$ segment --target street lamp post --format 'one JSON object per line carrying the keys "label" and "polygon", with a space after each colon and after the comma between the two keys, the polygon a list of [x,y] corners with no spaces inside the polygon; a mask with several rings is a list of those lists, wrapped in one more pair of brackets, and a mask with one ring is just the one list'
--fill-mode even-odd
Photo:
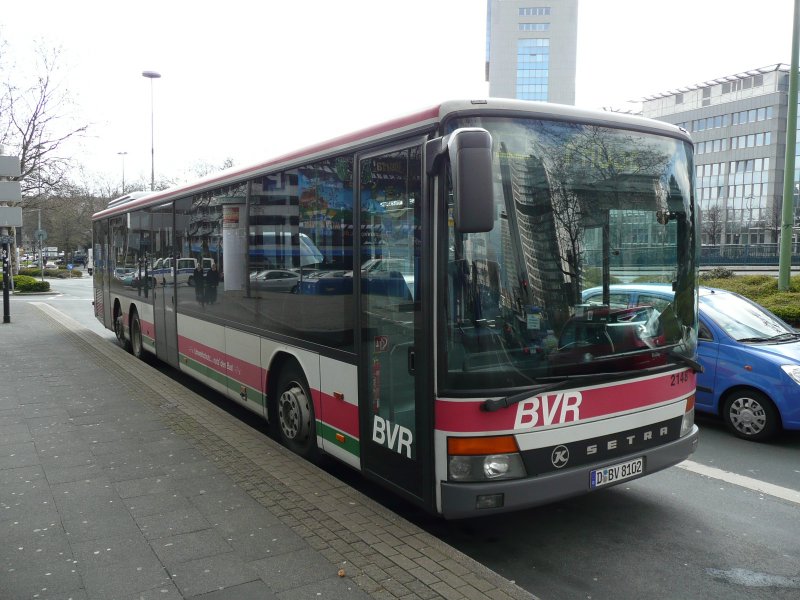
{"label": "street lamp post", "polygon": [[151,191],[154,191],[154,122],[153,99],[153,80],[161,77],[161,74],[155,71],[143,71],[141,76],[150,79],[151,95]]}
{"label": "street lamp post", "polygon": [[129,153],[125,151],[124,151],[116,153],[122,157],[122,193],[121,195],[125,196],[125,156]]}

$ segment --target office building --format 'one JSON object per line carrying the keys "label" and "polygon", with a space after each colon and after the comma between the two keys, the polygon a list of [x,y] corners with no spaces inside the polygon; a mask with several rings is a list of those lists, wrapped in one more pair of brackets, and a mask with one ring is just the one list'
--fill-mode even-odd
{"label": "office building", "polygon": [[[781,225],[790,67],[780,64],[728,76],[645,98],[643,102],[643,116],[658,119],[681,126],[690,132],[695,143],[696,195],[702,214],[702,243],[707,246],[754,245],[768,246],[779,242]],[[799,218],[795,191],[795,224],[793,241],[797,242]],[[799,177],[796,169],[794,178],[796,191]]]}
{"label": "office building", "polygon": [[544,101],[571,105],[575,103],[575,86],[577,41],[578,0],[487,0],[486,79],[489,83],[489,96],[497,97]]}

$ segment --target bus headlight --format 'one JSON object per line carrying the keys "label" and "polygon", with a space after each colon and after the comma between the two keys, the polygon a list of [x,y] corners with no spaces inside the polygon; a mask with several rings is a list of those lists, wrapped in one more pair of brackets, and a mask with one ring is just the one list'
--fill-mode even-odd
{"label": "bus headlight", "polygon": [[680,437],[686,435],[691,432],[694,424],[694,418],[695,396],[691,395],[687,400],[685,411],[681,424]]}
{"label": "bus headlight", "polygon": [[496,436],[479,438],[448,438],[448,480],[453,481],[467,482],[486,481],[523,478],[527,475],[522,459],[513,436]]}
{"label": "bus headlight", "polygon": [[503,455],[475,456],[449,456],[448,479],[452,481],[461,481],[465,482],[486,481],[505,479],[515,479],[525,477],[526,473],[520,454],[505,454]]}

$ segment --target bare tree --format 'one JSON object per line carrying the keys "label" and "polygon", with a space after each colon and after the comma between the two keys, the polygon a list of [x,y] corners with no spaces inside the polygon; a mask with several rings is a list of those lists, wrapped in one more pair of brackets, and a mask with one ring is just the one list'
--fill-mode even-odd
{"label": "bare tree", "polygon": [[720,238],[723,232],[724,226],[724,214],[723,210],[718,204],[702,212],[702,232],[706,237],[711,245],[717,245]]}
{"label": "bare tree", "polygon": [[66,141],[84,134],[89,125],[75,125],[69,110],[72,104],[69,92],[60,87],[58,80],[60,48],[48,49],[41,45],[36,48],[36,79],[26,88],[18,87],[19,75],[9,67],[7,59],[7,46],[2,47],[3,53],[0,57],[0,72],[3,80],[0,95],[0,142],[5,148],[6,153],[20,156],[22,204],[29,205],[36,200],[49,196],[62,195],[69,190],[68,175],[74,161],[62,154],[63,146]]}

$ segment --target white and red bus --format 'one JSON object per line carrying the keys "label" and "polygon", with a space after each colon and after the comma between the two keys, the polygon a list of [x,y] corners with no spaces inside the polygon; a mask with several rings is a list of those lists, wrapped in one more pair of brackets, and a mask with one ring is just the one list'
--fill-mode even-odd
{"label": "white and red bus", "polygon": [[[187,185],[116,201],[94,216],[95,314],[136,355],[151,353],[268,419],[283,444],[308,459],[329,454],[433,512],[452,518],[521,509],[614,485],[680,463],[696,449],[698,431],[694,421],[698,238],[691,142],[685,131],[668,124],[615,113],[596,113],[558,105],[494,99],[450,102],[255,165],[226,171]],[[631,308],[613,298],[611,283],[634,281],[672,281],[675,302]],[[164,275],[154,265],[177,265],[183,257],[207,266],[197,281]],[[603,288],[602,304],[584,304],[581,291],[598,285]]]}

